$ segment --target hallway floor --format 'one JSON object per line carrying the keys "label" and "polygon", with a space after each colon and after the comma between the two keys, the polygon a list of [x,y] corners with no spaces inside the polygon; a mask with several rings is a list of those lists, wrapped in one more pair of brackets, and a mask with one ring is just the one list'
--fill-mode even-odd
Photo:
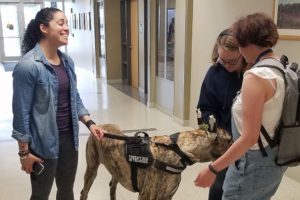
{"label": "hallway floor", "polygon": [[[104,81],[97,80],[87,74],[83,70],[77,69],[79,92],[84,103],[90,112],[93,120],[97,123],[114,123],[118,125],[130,135],[135,133],[129,130],[138,129],[149,129],[149,134],[154,135],[171,134],[183,130],[190,130],[190,127],[184,127],[178,124],[169,116],[154,108],[149,108],[144,104],[126,95],[109,85]],[[18,155],[17,143],[10,137],[11,133],[12,114],[11,107],[12,83],[11,72],[5,72],[2,66],[0,66],[0,93],[1,97],[0,112],[0,156],[1,160],[0,169],[0,200],[22,200],[29,199],[30,193],[30,185],[29,176],[21,170]],[[178,190],[173,199],[176,200],[196,200],[207,199],[208,192],[208,188],[196,188],[193,182],[200,169],[207,165],[207,162],[202,164],[196,164],[186,169],[182,174],[182,180]],[[104,167],[100,166],[97,177],[89,193],[89,200],[109,200],[109,186],[110,176]],[[80,137],[79,162],[74,191],[77,200],[79,199],[80,194],[83,184],[83,178],[86,165],[85,162],[85,146],[88,136],[88,129],[81,123]],[[300,200],[300,184],[285,176],[283,181],[273,200]],[[117,193],[117,200],[133,200],[137,199],[137,194],[128,191],[118,184]],[[55,183],[49,200],[55,200]]]}

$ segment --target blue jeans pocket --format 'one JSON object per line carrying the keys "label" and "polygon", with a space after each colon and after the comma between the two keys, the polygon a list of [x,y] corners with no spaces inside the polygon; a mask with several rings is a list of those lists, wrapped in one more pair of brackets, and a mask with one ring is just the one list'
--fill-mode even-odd
{"label": "blue jeans pocket", "polygon": [[245,157],[241,157],[241,158],[235,161],[234,165],[235,171],[236,169],[238,173],[242,178],[244,175],[246,163],[246,161]]}

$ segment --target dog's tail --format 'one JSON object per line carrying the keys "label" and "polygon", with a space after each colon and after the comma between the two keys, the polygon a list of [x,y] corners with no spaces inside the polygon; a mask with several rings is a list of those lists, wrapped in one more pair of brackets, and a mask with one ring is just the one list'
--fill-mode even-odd
{"label": "dog's tail", "polygon": [[81,192],[81,195],[80,200],[86,200],[88,195],[88,193],[97,175],[97,171],[100,164],[100,156],[97,149],[96,140],[92,135],[90,135],[87,142],[86,147],[86,163],[87,165],[84,177],[84,186]]}

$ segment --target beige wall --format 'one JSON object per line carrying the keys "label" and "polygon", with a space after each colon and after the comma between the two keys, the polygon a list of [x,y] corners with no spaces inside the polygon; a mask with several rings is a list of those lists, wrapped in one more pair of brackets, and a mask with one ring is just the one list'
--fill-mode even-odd
{"label": "beige wall", "polygon": [[284,54],[288,56],[290,62],[294,61],[300,64],[300,54],[299,56],[300,48],[300,41],[290,40],[279,40],[279,41],[275,48],[276,52],[280,54]]}
{"label": "beige wall", "polygon": [[148,82],[148,95],[147,99],[148,99],[147,105],[151,107],[155,105],[156,93],[155,89],[156,87],[156,80],[155,82],[156,77],[157,53],[157,33],[156,22],[157,18],[156,13],[156,8],[157,6],[156,1],[150,0],[148,0],[148,31],[148,36],[147,40],[149,45],[148,46],[148,73],[149,77]]}
{"label": "beige wall", "polygon": [[120,11],[120,0],[105,0],[105,26],[106,48],[106,53],[107,75],[107,80],[120,80],[122,79],[121,56],[121,34]]}
{"label": "beige wall", "polygon": [[[91,30],[81,30],[75,29],[77,30],[71,28],[71,33],[69,37],[69,43],[67,48],[68,50],[68,54],[72,57],[74,61],[76,66],[83,68],[87,70],[92,73],[95,73],[94,56],[93,48],[94,38],[92,33],[93,29]],[[65,6],[65,12],[69,20],[71,19],[71,15],[70,11],[72,7],[74,13],[76,13],[78,18],[78,13],[87,13],[92,11],[90,3],[90,0],[76,0],[76,4],[72,3],[72,1],[66,1]],[[72,22],[68,23],[72,26]]]}
{"label": "beige wall", "polygon": [[175,31],[175,54],[174,65],[175,63],[174,72],[174,100],[173,113],[174,117],[180,124],[187,125],[189,117],[190,95],[190,90],[191,64],[191,58],[192,28],[193,0],[176,0]]}
{"label": "beige wall", "polygon": [[[273,0],[220,0],[216,1],[206,0],[194,0],[193,28],[192,57],[191,82],[191,91],[190,114],[190,125],[196,128],[196,119],[195,110],[199,95],[201,83],[207,70],[210,65],[210,56],[213,45],[219,32],[227,27],[240,16],[256,12],[264,12],[272,16],[273,12]],[[289,56],[290,60],[300,62],[299,51],[300,53],[300,41],[286,41],[280,40],[275,49],[279,54],[283,53]],[[290,168],[286,174],[290,177],[300,182],[300,167],[295,168]]]}

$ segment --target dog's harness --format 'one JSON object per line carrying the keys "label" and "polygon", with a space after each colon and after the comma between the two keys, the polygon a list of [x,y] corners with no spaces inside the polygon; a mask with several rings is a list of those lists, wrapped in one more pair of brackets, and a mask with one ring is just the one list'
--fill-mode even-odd
{"label": "dog's harness", "polygon": [[[170,135],[171,144],[166,144],[162,143],[152,142],[148,134],[144,132],[137,132],[134,136],[114,135],[115,134],[105,133],[104,136],[106,138],[122,140],[126,141],[125,146],[125,153],[127,160],[131,166],[131,179],[133,188],[137,193],[139,190],[137,184],[137,168],[143,168],[152,167],[174,174],[179,174],[185,169],[187,165],[191,165],[196,163],[190,159],[184,152],[182,152],[177,144],[179,133],[177,133]],[[150,145],[151,143],[167,148],[175,152],[181,158],[180,161],[183,166],[178,166],[172,165],[156,159],[153,159],[153,156],[150,150]],[[143,134],[143,136],[140,135]]]}

